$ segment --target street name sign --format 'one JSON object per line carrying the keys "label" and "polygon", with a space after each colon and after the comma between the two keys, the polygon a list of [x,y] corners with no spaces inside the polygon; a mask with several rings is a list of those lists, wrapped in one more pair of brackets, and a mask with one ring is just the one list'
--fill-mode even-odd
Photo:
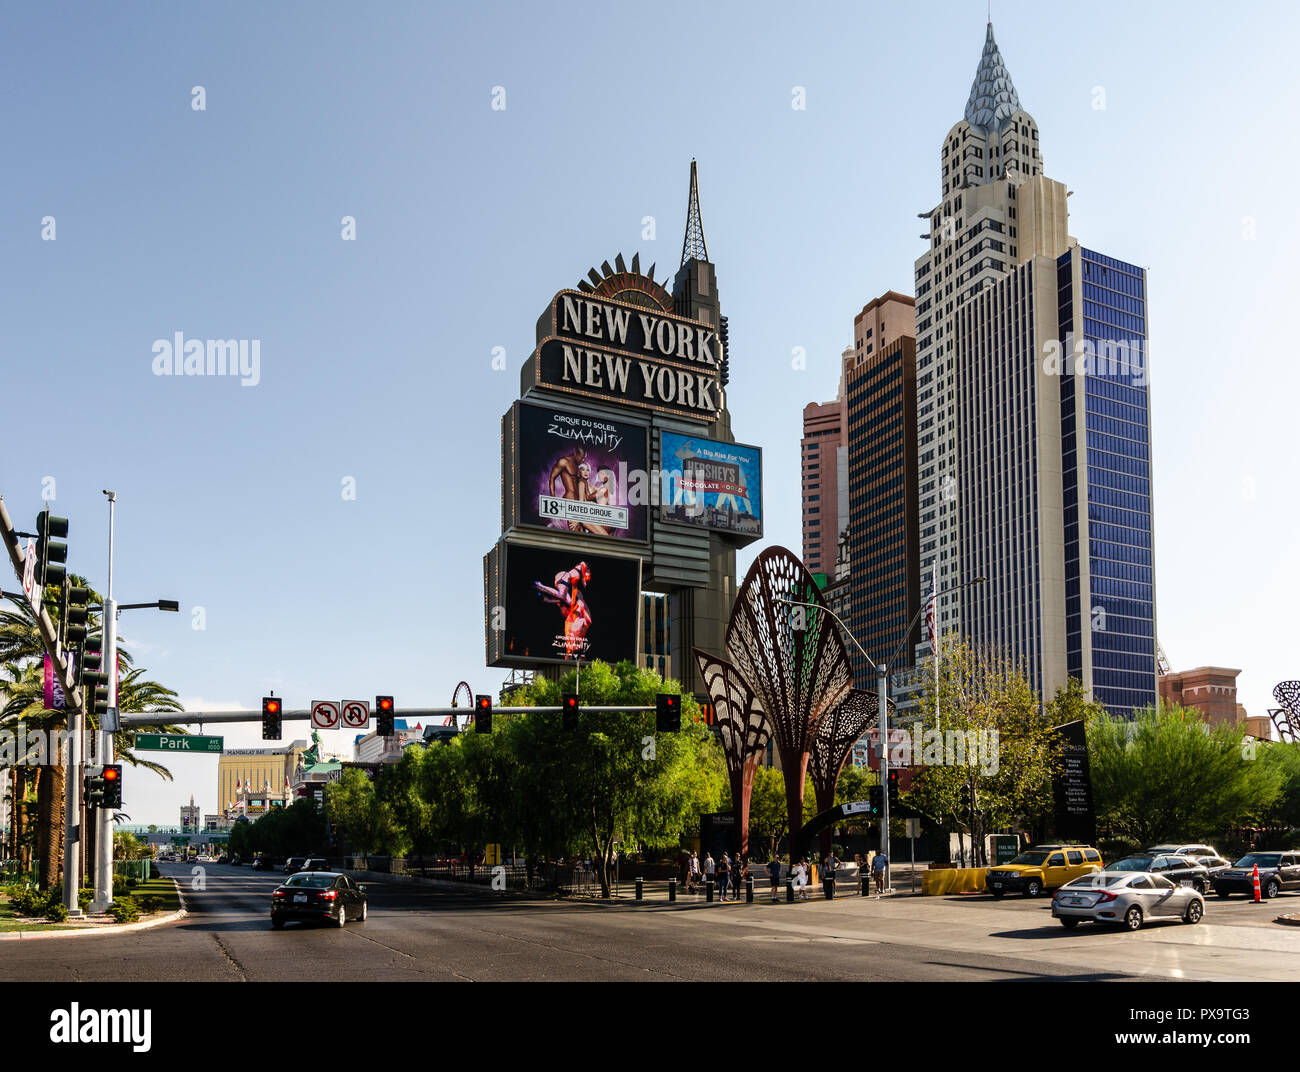
{"label": "street name sign", "polygon": [[138,750],[199,753],[203,754],[222,753],[224,746],[224,738],[220,736],[157,734],[136,734],[134,747]]}

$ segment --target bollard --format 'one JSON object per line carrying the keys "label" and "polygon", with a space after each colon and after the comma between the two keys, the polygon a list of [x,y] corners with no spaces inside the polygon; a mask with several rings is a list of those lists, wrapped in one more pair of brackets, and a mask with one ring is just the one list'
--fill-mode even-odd
{"label": "bollard", "polygon": [[754,901],[754,884],[752,876],[746,876],[746,903],[752,904]]}
{"label": "bollard", "polygon": [[714,880],[709,878],[706,882],[706,903],[714,903]]}
{"label": "bollard", "polygon": [[670,877],[668,885],[668,897],[669,903],[675,903],[677,898],[677,881],[675,877]]}
{"label": "bollard", "polygon": [[787,881],[786,886],[786,903],[793,903],[795,899],[794,894],[794,886],[792,881]]}
{"label": "bollard", "polygon": [[643,879],[640,875],[635,878],[635,900],[639,902],[643,900]]}
{"label": "bollard", "polygon": [[870,890],[870,882],[869,871],[864,867],[860,873],[860,895],[864,897],[869,896]]}
{"label": "bollard", "polygon": [[823,886],[825,899],[829,900],[833,900],[834,896],[834,892],[835,878],[827,876],[824,880]]}

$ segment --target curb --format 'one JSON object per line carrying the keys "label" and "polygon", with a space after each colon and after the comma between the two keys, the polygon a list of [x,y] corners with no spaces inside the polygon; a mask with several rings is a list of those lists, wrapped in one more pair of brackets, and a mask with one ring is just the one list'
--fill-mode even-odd
{"label": "curb", "polygon": [[189,914],[185,904],[185,899],[178,882],[173,878],[182,907],[177,911],[155,919],[136,923],[117,925],[93,925],[60,931],[42,931],[26,934],[20,931],[0,934],[0,941],[31,940],[71,937],[82,937],[101,934],[118,934],[149,929],[184,918]]}

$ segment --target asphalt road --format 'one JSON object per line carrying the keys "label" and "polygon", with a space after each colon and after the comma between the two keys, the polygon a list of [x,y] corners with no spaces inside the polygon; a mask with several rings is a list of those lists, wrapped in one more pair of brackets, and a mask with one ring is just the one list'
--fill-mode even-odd
{"label": "asphalt road", "polygon": [[599,981],[740,980],[924,981],[1200,979],[1294,979],[1300,929],[1271,924],[1278,913],[1300,910],[1300,895],[1289,895],[1263,906],[1210,899],[1205,922],[1196,926],[1160,922],[1134,934],[1083,927],[1068,933],[1051,919],[1049,901],[979,897],[816,900],[803,904],[731,904],[688,908],[510,900],[413,884],[368,882],[369,919],[345,927],[293,923],[274,933],[269,924],[270,893],[283,877],[231,866],[205,865],[204,888],[195,890],[188,866],[163,864],[160,870],[181,880],[190,914],[182,921],[132,933],[11,941],[0,945],[0,980],[65,981],[390,981],[439,980]]}

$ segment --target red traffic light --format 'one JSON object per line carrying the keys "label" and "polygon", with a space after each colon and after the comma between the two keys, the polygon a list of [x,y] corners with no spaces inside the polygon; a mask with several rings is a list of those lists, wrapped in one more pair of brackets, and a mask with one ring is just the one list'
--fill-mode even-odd
{"label": "red traffic light", "polygon": [[565,709],[576,710],[578,703],[578,697],[574,694],[565,694],[562,698],[562,704]]}
{"label": "red traffic light", "polygon": [[280,705],[278,701],[274,700],[268,700],[264,705],[264,711],[268,714],[275,714],[280,712]]}
{"label": "red traffic light", "polygon": [[491,698],[486,695],[479,695],[476,702],[478,710],[483,711],[492,709]]}
{"label": "red traffic light", "polygon": [[105,781],[116,781],[119,776],[119,770],[115,767],[109,766],[104,769],[102,776]]}
{"label": "red traffic light", "polygon": [[389,712],[393,710],[393,698],[390,696],[376,696],[376,707],[378,711]]}

